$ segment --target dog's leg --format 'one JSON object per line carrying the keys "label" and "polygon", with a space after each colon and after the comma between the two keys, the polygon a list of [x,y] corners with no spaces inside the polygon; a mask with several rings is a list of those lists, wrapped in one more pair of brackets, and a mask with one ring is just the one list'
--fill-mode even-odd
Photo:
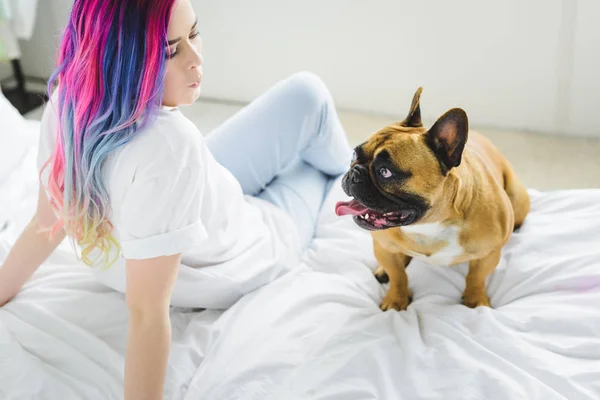
{"label": "dog's leg", "polygon": [[500,261],[501,253],[501,248],[497,248],[481,259],[470,261],[469,267],[469,271],[466,278],[466,286],[463,295],[463,304],[471,308],[474,308],[480,306],[486,306],[491,307],[488,297],[486,293],[485,281],[487,277],[496,267]]}
{"label": "dog's leg", "polygon": [[389,277],[386,272],[384,268],[380,265],[379,265],[374,272],[374,275],[378,282],[384,284],[389,282]]}
{"label": "dog's leg", "polygon": [[401,253],[391,253],[380,247],[375,240],[374,243],[375,257],[381,266],[375,271],[375,275],[378,281],[380,277],[387,276],[389,281],[389,289],[380,306],[382,310],[394,309],[399,311],[406,310],[412,299],[410,290],[408,284],[408,278],[405,269],[412,258]]}

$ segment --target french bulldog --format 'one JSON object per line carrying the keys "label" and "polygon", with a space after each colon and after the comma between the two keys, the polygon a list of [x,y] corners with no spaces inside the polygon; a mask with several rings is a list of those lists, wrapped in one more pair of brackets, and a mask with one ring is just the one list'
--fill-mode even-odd
{"label": "french bulldog", "polygon": [[389,283],[389,288],[380,306],[382,310],[406,310],[412,298],[405,269],[413,257],[437,265],[451,265],[468,262],[469,268],[463,293],[463,304],[469,307],[491,306],[486,291],[485,280],[499,263],[502,249],[509,239],[513,231],[522,225],[530,209],[530,201],[526,188],[521,182],[509,162],[486,137],[469,130],[467,113],[459,108],[451,109],[441,116],[428,130],[423,127],[420,108],[421,86],[414,95],[407,117],[402,122],[389,125],[372,134],[366,141],[355,148],[352,163],[342,179],[342,189],[352,200],[335,204],[337,216],[352,215],[357,226],[370,231],[373,241],[374,253],[379,266],[374,273],[380,283]]}

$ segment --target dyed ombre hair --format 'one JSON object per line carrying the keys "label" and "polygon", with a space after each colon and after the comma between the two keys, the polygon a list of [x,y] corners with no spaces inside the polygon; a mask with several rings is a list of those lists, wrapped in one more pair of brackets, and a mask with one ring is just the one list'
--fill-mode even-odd
{"label": "dyed ombre hair", "polygon": [[[64,32],[58,56],[57,68],[50,78],[48,89],[49,96],[54,83],[58,84],[58,100],[55,104],[59,122],[56,134],[56,144],[51,156],[42,169],[49,168],[47,190],[52,206],[60,218],[50,232],[55,234],[62,226],[69,236],[81,246],[83,261],[90,266],[103,256],[105,266],[113,263],[109,260],[112,246],[119,246],[112,235],[112,226],[109,220],[109,195],[102,174],[103,165],[110,154],[133,139],[139,129],[152,121],[161,106],[164,74],[168,48],[167,29],[175,0],[75,0],[67,27]],[[92,253],[100,254],[92,259]]]}

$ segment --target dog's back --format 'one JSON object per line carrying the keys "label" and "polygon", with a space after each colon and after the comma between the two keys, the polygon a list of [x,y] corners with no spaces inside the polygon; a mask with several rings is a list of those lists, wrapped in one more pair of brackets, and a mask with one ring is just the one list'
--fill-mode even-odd
{"label": "dog's back", "polygon": [[466,147],[465,157],[474,156],[478,156],[484,159],[486,167],[490,169],[494,177],[504,189],[510,200],[515,217],[514,224],[514,228],[517,229],[521,226],[530,209],[530,200],[526,188],[520,180],[509,161],[488,138],[471,130]]}

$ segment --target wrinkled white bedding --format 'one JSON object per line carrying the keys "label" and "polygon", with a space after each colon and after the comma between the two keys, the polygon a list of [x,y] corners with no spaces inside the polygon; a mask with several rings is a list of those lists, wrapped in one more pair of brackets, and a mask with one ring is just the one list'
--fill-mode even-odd
{"label": "wrinkled white bedding", "polygon": [[[165,398],[214,400],[237,399],[461,399],[566,399],[600,399],[600,189],[541,193],[532,190],[532,211],[521,231],[515,234],[504,250],[501,263],[489,280],[488,289],[494,309],[482,308],[471,310],[459,304],[467,266],[435,267],[415,261],[407,269],[415,300],[407,312],[380,312],[378,305],[385,291],[370,274],[375,265],[370,237],[349,219],[334,216],[334,202],[346,197],[336,184],[324,207],[315,240],[296,271],[247,296],[227,311],[172,309],[173,343]],[[123,296],[97,283],[89,270],[76,261],[66,241],[35,275],[15,299],[0,309],[0,399],[118,399],[123,391],[123,366],[128,316]],[[18,121],[7,124],[0,119],[0,264],[34,209],[37,191],[35,168],[38,123]]]}

